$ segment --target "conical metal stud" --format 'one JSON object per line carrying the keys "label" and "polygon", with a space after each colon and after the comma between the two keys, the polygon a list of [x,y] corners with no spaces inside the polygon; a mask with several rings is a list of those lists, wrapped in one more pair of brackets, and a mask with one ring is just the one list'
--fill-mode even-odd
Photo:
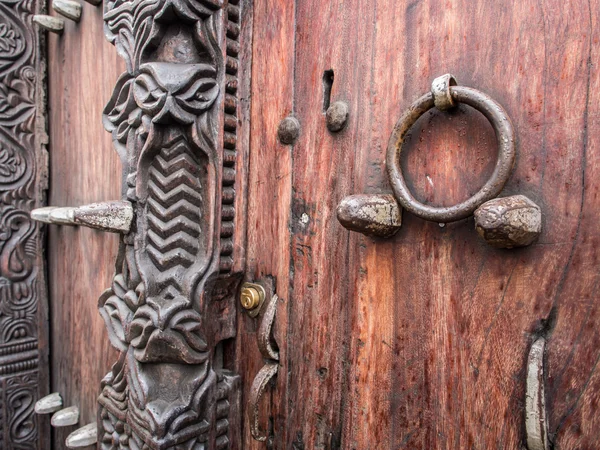
{"label": "conical metal stud", "polygon": [[34,409],[36,414],[46,414],[53,413],[61,409],[63,405],[62,398],[59,393],[53,393],[46,396],[36,402]]}
{"label": "conical metal stud", "polygon": [[78,207],[47,207],[35,209],[31,211],[30,215],[33,220],[45,223],[60,225],[79,225],[110,232],[123,233],[128,233],[130,229],[133,218],[133,208],[130,202],[124,201],[113,201],[86,205]]}
{"label": "conical metal stud", "polygon": [[60,410],[54,413],[51,419],[51,425],[54,427],[62,427],[71,426],[77,424],[79,420],[79,410],[77,406],[73,406]]}
{"label": "conical metal stud", "polygon": [[48,31],[58,34],[62,34],[64,29],[64,21],[63,19],[46,15],[33,15],[33,22],[37,24]]}
{"label": "conical metal stud", "polygon": [[52,7],[55,11],[63,16],[76,22],[79,22],[81,16],[82,8],[81,4],[77,1],[71,0],[52,0]]}
{"label": "conical metal stud", "polygon": [[375,195],[361,194],[346,197],[341,201],[337,209],[337,219],[347,230],[359,232],[368,236],[386,238],[393,236],[400,229],[402,222],[402,209],[398,204],[393,195],[389,194],[379,194]]}
{"label": "conical metal stud", "polygon": [[97,423],[91,423],[78,429],[70,434],[69,435],[66,440],[66,447],[71,449],[76,448],[81,448],[96,444],[97,442]]}

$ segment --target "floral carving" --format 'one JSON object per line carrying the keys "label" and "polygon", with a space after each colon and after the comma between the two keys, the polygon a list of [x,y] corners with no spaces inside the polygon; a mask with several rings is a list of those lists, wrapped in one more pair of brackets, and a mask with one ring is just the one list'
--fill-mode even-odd
{"label": "floral carving", "polygon": [[42,383],[45,377],[38,377],[39,303],[45,298],[43,286],[38,281],[40,266],[41,243],[37,228],[29,217],[29,210],[35,207],[39,190],[36,162],[41,160],[40,139],[36,139],[36,120],[45,114],[42,103],[36,102],[37,92],[45,88],[37,82],[43,77],[37,34],[33,28],[32,17],[42,6],[42,0],[0,0],[0,356],[8,356],[0,366],[0,448],[36,449],[44,447],[47,441],[44,436],[40,436],[37,419],[33,412],[34,401],[45,389]]}
{"label": "floral carving", "polygon": [[10,24],[4,23],[0,23],[0,55],[10,55],[15,54],[17,50],[22,44],[22,37],[15,30],[10,27]]}

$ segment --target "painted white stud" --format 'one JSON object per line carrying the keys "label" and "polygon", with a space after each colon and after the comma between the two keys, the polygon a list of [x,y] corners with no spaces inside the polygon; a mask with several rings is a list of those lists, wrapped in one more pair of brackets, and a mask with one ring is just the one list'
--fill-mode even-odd
{"label": "painted white stud", "polygon": [[51,425],[55,427],[62,427],[71,426],[77,424],[79,420],[79,410],[77,406],[73,406],[60,410],[54,413],[51,419]]}
{"label": "painted white stud", "polygon": [[46,15],[33,15],[33,22],[37,24],[48,31],[58,34],[62,34],[64,29],[64,21],[63,19]]}
{"label": "painted white stud", "polygon": [[52,7],[57,13],[74,21],[79,22],[81,15],[82,9],[82,5],[78,1],[72,0],[52,0]]}
{"label": "painted white stud", "polygon": [[97,442],[97,423],[91,423],[76,430],[70,434],[66,439],[66,447],[70,449],[81,448],[96,444]]}
{"label": "painted white stud", "polygon": [[35,413],[40,414],[46,414],[53,413],[61,409],[63,405],[62,397],[57,392],[46,396],[36,402],[34,409]]}

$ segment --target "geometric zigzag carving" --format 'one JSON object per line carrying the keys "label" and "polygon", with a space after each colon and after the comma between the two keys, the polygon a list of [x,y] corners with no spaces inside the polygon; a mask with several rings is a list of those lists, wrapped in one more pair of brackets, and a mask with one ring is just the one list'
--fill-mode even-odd
{"label": "geometric zigzag carving", "polygon": [[105,410],[98,418],[103,450],[233,450],[241,447],[240,377],[232,371],[232,361],[222,357],[221,343],[236,336],[236,309],[233,304],[242,273],[233,272],[237,125],[237,79],[240,25],[240,0],[105,0],[105,32],[127,62],[127,72],[121,77],[105,110],[105,124],[125,165],[124,194],[136,210],[136,226],[122,239],[114,287],[101,296],[100,307],[116,347],[122,351],[122,377],[106,378],[99,402]]}
{"label": "geometric zigzag carving", "polygon": [[187,268],[195,262],[200,251],[200,243],[202,204],[200,173],[200,165],[184,141],[180,140],[173,145],[162,148],[160,153],[156,155],[149,170],[148,201],[148,226],[146,250],[156,267],[163,271],[179,266]]}

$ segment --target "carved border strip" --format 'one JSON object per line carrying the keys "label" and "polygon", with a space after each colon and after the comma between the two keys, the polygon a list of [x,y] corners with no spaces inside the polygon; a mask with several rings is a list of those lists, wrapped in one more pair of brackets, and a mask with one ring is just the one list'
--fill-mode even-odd
{"label": "carved border strip", "polygon": [[39,228],[29,217],[29,212],[43,203],[47,187],[46,146],[46,63],[44,53],[45,41],[32,22],[33,15],[45,12],[45,0],[0,0],[0,449],[38,449],[47,448],[49,440],[47,425],[39,422],[33,410],[36,399],[48,393],[47,314],[47,295],[44,276],[43,239]]}
{"label": "carved border strip", "polygon": [[238,142],[237,136],[238,120],[238,86],[240,22],[241,20],[239,0],[231,0],[227,9],[227,23],[226,34],[227,38],[226,49],[226,63],[225,98],[224,104],[223,171],[223,186],[221,224],[221,272],[225,274],[229,273],[233,265],[233,258],[235,219],[235,188],[237,148]]}

